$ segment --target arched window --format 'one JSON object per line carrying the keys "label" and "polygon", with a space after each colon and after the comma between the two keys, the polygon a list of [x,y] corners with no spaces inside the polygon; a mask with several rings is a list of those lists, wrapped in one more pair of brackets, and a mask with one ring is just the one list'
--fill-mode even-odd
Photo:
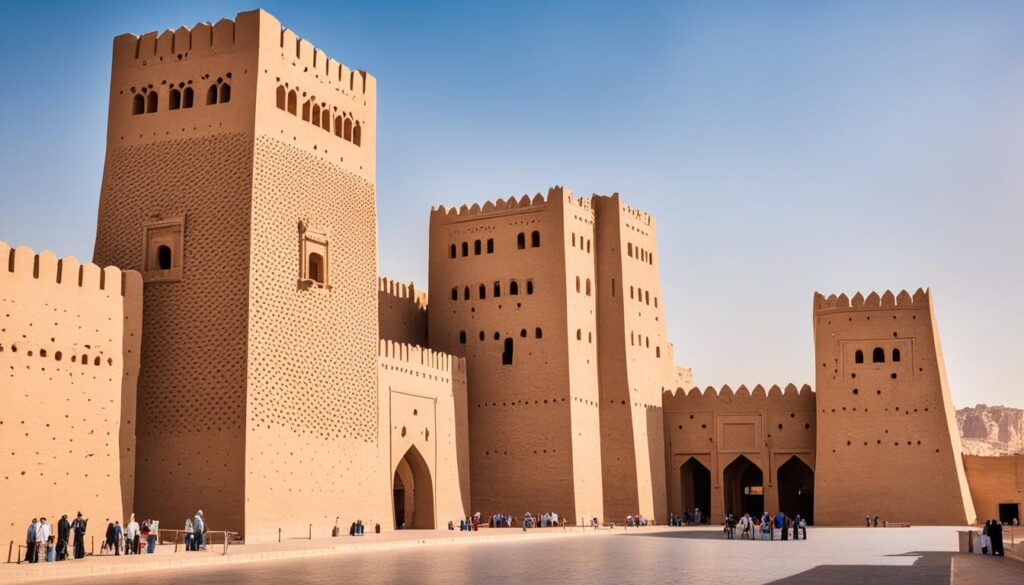
{"label": "arched window", "polygon": [[879,347],[875,347],[873,351],[873,363],[885,363],[885,353],[883,349]]}
{"label": "arched window", "polygon": [[297,115],[297,93],[294,89],[288,92],[287,111],[293,115]]}
{"label": "arched window", "polygon": [[181,105],[181,94],[180,90],[176,89],[171,89],[169,93],[168,110],[178,110]]}
{"label": "arched window", "polygon": [[470,298],[470,290],[468,286],[464,286],[463,299],[465,300],[469,300]]}
{"label": "arched window", "polygon": [[303,105],[302,110],[302,120],[307,122],[310,121],[311,104],[310,100],[306,100]]}
{"label": "arched window", "polygon": [[533,231],[531,235],[531,247],[540,247],[540,231]]}
{"label": "arched window", "polygon": [[160,270],[170,270],[172,267],[172,255],[171,248],[166,245],[160,245],[157,250],[157,265]]}
{"label": "arched window", "polygon": [[493,285],[493,297],[497,298],[501,296],[501,285],[500,281],[496,281]]}
{"label": "arched window", "polygon": [[451,244],[450,247],[450,258],[456,258],[457,256],[457,248],[456,244]]}
{"label": "arched window", "polygon": [[466,330],[461,330],[459,333],[459,343],[462,344],[466,344],[467,340]]}
{"label": "arched window", "polygon": [[135,94],[132,100],[132,114],[135,115],[143,114],[145,111],[145,97],[141,94]]}
{"label": "arched window", "polygon": [[581,292],[581,279],[578,275],[576,278],[576,292]]}
{"label": "arched window", "polygon": [[627,246],[627,253],[629,257],[633,257],[633,247],[632,243],[628,243]]}
{"label": "arched window", "polygon": [[155,113],[158,108],[158,95],[155,91],[151,91],[147,96],[146,111],[148,113]]}
{"label": "arched window", "polygon": [[325,282],[324,273],[324,257],[318,253],[310,253],[308,260],[308,275],[310,279],[318,283],[322,284]]}
{"label": "arched window", "polygon": [[543,337],[542,329],[538,326],[535,330],[535,338],[539,339]]}
{"label": "arched window", "polygon": [[225,83],[220,86],[220,92],[219,103],[226,103],[230,102],[231,96],[231,85]]}
{"label": "arched window", "polygon": [[479,299],[483,300],[486,299],[486,293],[487,289],[486,285],[482,284],[480,284],[478,288],[478,291]]}
{"label": "arched window", "polygon": [[480,255],[482,252],[482,241],[480,240],[475,240],[474,243],[474,255]]}
{"label": "arched window", "polygon": [[469,255],[469,251],[468,242],[463,242],[461,245],[462,252],[462,256],[465,257]]}
{"label": "arched window", "polygon": [[493,238],[489,238],[487,241],[487,253],[491,255],[494,251],[494,242]]}
{"label": "arched window", "polygon": [[525,233],[520,232],[517,236],[517,249],[524,250],[526,246]]}
{"label": "arched window", "polygon": [[855,363],[859,364],[864,363],[864,355],[863,351],[858,349],[855,353]]}
{"label": "arched window", "polygon": [[352,133],[353,123],[351,118],[346,117],[344,120],[343,134],[343,138],[348,141],[352,141]]}
{"label": "arched window", "polygon": [[456,301],[458,300],[458,291],[457,287],[453,287],[451,291],[451,300]]}
{"label": "arched window", "polygon": [[512,338],[506,338],[504,341],[504,350],[502,354],[502,365],[512,365],[513,361],[514,341]]}
{"label": "arched window", "polygon": [[183,109],[188,109],[193,107],[194,101],[194,90],[190,87],[186,87],[183,91],[183,103],[182,105]]}
{"label": "arched window", "polygon": [[342,116],[336,116],[334,120],[334,134],[338,137],[343,137],[343,130],[344,120]]}
{"label": "arched window", "polygon": [[320,127],[321,121],[321,109],[319,105],[315,104],[312,107],[311,120],[310,118],[311,123],[315,126]]}
{"label": "arched window", "polygon": [[589,278],[586,280],[585,287],[586,295],[591,297],[592,293],[592,286],[591,281]]}
{"label": "arched window", "polygon": [[206,105],[215,105],[217,102],[217,84],[212,84],[209,88],[207,93],[206,100]]}
{"label": "arched window", "polygon": [[534,284],[532,280],[527,280],[526,283],[526,294],[531,296],[534,292]]}
{"label": "arched window", "polygon": [[357,146],[361,146],[361,126],[359,122],[356,122],[353,129],[352,138],[352,142]]}
{"label": "arched window", "polygon": [[283,110],[287,110],[287,91],[283,85],[278,85],[276,92],[276,104],[279,109]]}
{"label": "arched window", "polygon": [[901,353],[899,349],[895,347],[892,351],[892,362],[900,362],[901,358]]}
{"label": "arched window", "polygon": [[527,330],[525,329],[521,329],[520,335],[522,338],[526,338],[527,336]]}
{"label": "arched window", "polygon": [[514,280],[510,280],[509,287],[509,295],[519,295],[519,286],[517,280],[512,279]]}
{"label": "arched window", "polygon": [[326,108],[322,110],[321,124],[321,128],[326,131],[330,132],[331,119],[329,110]]}

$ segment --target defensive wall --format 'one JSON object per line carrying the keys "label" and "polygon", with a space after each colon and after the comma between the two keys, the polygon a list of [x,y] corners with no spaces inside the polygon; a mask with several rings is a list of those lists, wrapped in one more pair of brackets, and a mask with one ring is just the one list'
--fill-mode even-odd
{"label": "defensive wall", "polygon": [[90,520],[91,533],[101,533],[108,521],[123,520],[132,513],[135,472],[136,416],[136,388],[142,332],[142,279],[137,272],[79,262],[75,257],[58,258],[50,252],[35,253],[25,246],[13,248],[0,241],[0,431],[0,494],[0,541],[22,543],[31,518],[45,516],[54,527],[63,513],[72,519],[79,510]]}
{"label": "defensive wall", "polygon": [[[813,522],[816,472],[815,451],[816,433],[815,414],[816,396],[809,386],[788,385],[784,387],[741,386],[735,391],[729,387],[665,391],[663,401],[669,511],[678,514],[698,508],[713,523],[721,523],[727,513],[739,514],[783,511],[792,516],[797,513]],[[756,487],[763,487],[763,494],[756,493]]]}
{"label": "defensive wall", "polygon": [[378,282],[378,306],[379,338],[424,347],[428,347],[428,324],[427,292],[418,290],[413,284],[400,283],[385,277],[379,277]]}
{"label": "defensive wall", "polygon": [[1015,518],[1019,526],[1021,519],[1021,509],[1024,502],[1024,454],[1004,456],[975,456],[967,455],[963,457],[966,476],[969,484],[972,501],[979,524],[989,520],[998,519],[1011,524]]}

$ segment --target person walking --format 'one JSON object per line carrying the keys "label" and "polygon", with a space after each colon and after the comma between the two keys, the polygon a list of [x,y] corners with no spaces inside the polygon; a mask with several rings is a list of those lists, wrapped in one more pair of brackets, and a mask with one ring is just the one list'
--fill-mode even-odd
{"label": "person walking", "polygon": [[205,550],[205,541],[204,537],[205,531],[205,526],[203,516],[203,511],[199,509],[193,519],[194,540],[193,544],[196,550]]}
{"label": "person walking", "polygon": [[113,543],[115,556],[120,556],[121,552],[122,543],[124,534],[123,529],[119,522],[120,521],[115,519],[113,529],[114,541]]}
{"label": "person walking", "polygon": [[989,526],[988,535],[991,541],[991,554],[994,556],[1005,556],[1002,529],[1002,523],[998,520],[992,520]]}
{"label": "person walking", "polygon": [[798,513],[793,520],[793,540],[800,540],[800,528],[801,518]]}
{"label": "person walking", "polygon": [[133,514],[131,514],[129,521],[125,526],[125,554],[139,554],[139,547],[140,527]]}
{"label": "person walking", "polygon": [[85,556],[85,552],[84,541],[87,528],[87,519],[84,518],[81,512],[78,512],[76,518],[71,525],[71,529],[75,537],[74,544],[74,560],[83,559]]}
{"label": "person walking", "polygon": [[68,543],[71,531],[71,524],[68,519],[66,514],[61,516],[61,518],[58,523],[57,532],[56,561],[62,561],[68,559]]}
{"label": "person walking", "polygon": [[39,522],[38,518],[33,518],[27,530],[26,537],[26,552],[25,561],[31,563],[35,562],[36,542],[36,534]]}

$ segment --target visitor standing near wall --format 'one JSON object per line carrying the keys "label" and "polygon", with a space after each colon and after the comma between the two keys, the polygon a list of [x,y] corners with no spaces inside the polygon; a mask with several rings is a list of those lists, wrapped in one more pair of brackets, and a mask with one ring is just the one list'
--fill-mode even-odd
{"label": "visitor standing near wall", "polygon": [[71,525],[71,529],[75,537],[74,544],[74,559],[83,559],[85,556],[85,551],[84,542],[87,525],[88,520],[84,518],[81,512],[78,512],[75,520]]}
{"label": "visitor standing near wall", "polygon": [[51,529],[45,517],[40,517],[36,532],[36,550],[34,562],[38,562],[40,556],[47,560],[47,547],[51,533]]}
{"label": "visitor standing near wall", "polygon": [[131,514],[128,522],[125,526],[125,554],[138,554],[139,548],[140,527],[133,514]]}
{"label": "visitor standing near wall", "polygon": [[184,530],[185,548],[187,552],[193,550],[194,532],[193,526],[191,518],[186,518],[185,523]]}
{"label": "visitor standing near wall", "polygon": [[205,550],[205,540],[204,536],[205,532],[205,525],[203,517],[203,512],[200,508],[194,517],[192,522],[194,534],[193,543],[194,550]]}

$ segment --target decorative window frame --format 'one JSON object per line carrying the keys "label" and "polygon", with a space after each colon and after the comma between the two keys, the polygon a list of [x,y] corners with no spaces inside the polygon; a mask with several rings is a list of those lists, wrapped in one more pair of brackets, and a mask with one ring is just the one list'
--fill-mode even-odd
{"label": "decorative window frame", "polygon": [[[155,282],[174,282],[182,280],[183,276],[184,252],[185,216],[162,219],[143,225],[143,251],[142,274],[144,283]],[[171,269],[163,270],[158,267],[158,248],[164,244],[171,248]]]}
{"label": "decorative window frame", "polygon": [[[298,285],[300,289],[314,289],[331,290],[330,279],[329,237],[326,233],[310,230],[307,221],[300,220],[299,225],[300,247],[300,268]],[[323,278],[321,283],[315,280],[309,275],[309,256],[314,253],[319,253],[323,259]]]}

